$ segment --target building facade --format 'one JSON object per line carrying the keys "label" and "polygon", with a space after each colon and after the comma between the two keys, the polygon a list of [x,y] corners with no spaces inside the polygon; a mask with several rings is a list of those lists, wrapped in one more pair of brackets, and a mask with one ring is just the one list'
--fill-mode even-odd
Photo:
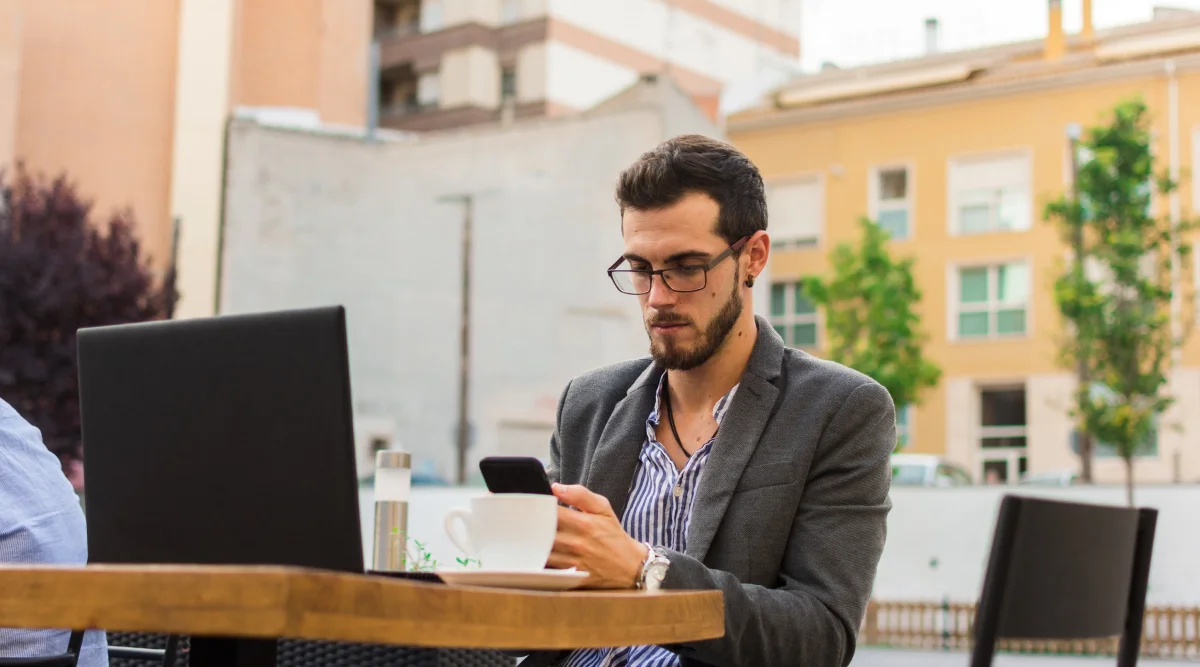
{"label": "building facade", "polygon": [[[616,175],[642,153],[670,136],[695,132],[719,137],[719,129],[669,80],[644,81],[587,113],[566,118],[519,121],[508,127],[492,125],[371,142],[353,133],[282,128],[247,116],[231,126],[220,310],[222,314],[339,304],[346,307],[360,472],[370,474],[375,447],[400,446],[413,453],[415,474],[453,480],[459,404],[461,311],[464,295],[470,302],[468,417],[471,425],[468,473],[477,474],[477,459],[490,454],[537,456],[547,461],[558,399],[569,379],[594,367],[647,354],[647,343],[637,298],[618,293],[604,271],[622,252],[618,210],[612,196]],[[465,199],[471,197],[470,292],[463,294]]]}
{"label": "building facade", "polygon": [[[1200,14],[1175,14],[1147,23],[1095,33],[1085,17],[1083,34],[1064,36],[1056,0],[1051,0],[1051,33],[1043,40],[926,57],[851,70],[832,70],[799,79],[775,91],[763,104],[729,119],[728,136],[754,159],[770,183],[772,316],[791,344],[821,353],[825,344],[820,315],[795,287],[800,278],[828,270],[827,253],[837,244],[856,240],[858,216],[868,215],[892,233],[894,253],[916,257],[915,274],[925,295],[918,311],[930,339],[925,351],[943,370],[944,378],[918,405],[900,410],[898,427],[915,452],[938,453],[970,470],[976,481],[1015,482],[1022,474],[1078,468],[1070,407],[1075,375],[1056,361],[1057,343],[1064,332],[1051,289],[1068,256],[1057,229],[1042,216],[1045,205],[1071,186],[1067,132],[1072,125],[1093,126],[1108,122],[1106,112],[1123,99],[1139,94],[1151,109],[1157,164],[1178,177],[1182,186],[1170,197],[1155,197],[1155,212],[1178,219],[1195,210],[1200,149]],[[1142,482],[1200,481],[1200,342],[1195,336],[1177,353],[1170,388],[1178,400],[1162,417],[1152,452],[1137,459],[1135,476]],[[1098,481],[1120,481],[1124,475],[1121,461],[1101,445],[1093,468]],[[1180,318],[1193,308],[1189,266],[1175,291]]]}
{"label": "building facade", "polygon": [[379,45],[380,91],[380,123],[386,127],[416,131],[442,129],[515,117],[557,116],[584,110],[633,84],[641,74],[669,72],[694,101],[716,119],[720,94],[724,85],[768,68],[796,68],[799,56],[799,0],[612,0],[585,3],[578,0],[375,0],[375,30]]}
{"label": "building facade", "polygon": [[215,300],[216,257],[225,125],[232,108],[244,105],[303,108],[324,123],[363,125],[366,121],[372,4],[363,0],[0,0],[0,169],[22,160],[30,169],[48,174],[67,173],[96,204],[99,215],[128,206],[135,216],[143,246],[158,270],[171,263],[173,220],[179,220],[180,316],[212,314]]}

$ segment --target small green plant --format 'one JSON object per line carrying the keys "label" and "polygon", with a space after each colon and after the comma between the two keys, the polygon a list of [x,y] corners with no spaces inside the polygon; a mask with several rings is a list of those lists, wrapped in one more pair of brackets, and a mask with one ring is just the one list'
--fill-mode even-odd
{"label": "small green plant", "polygon": [[[434,572],[438,567],[438,562],[427,549],[425,543],[415,539],[410,539],[400,532],[398,528],[392,530],[393,539],[405,541],[406,569],[411,572]],[[475,559],[467,557],[457,557],[456,562],[462,567],[480,567],[481,563]]]}

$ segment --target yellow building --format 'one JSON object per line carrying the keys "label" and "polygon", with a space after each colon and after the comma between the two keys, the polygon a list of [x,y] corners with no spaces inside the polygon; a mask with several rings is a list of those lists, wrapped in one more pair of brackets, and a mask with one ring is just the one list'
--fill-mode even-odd
{"label": "yellow building", "polygon": [[[1045,39],[953,53],[931,52],[921,58],[847,70],[829,69],[794,81],[773,92],[762,104],[728,119],[728,137],[754,160],[768,181],[773,249],[770,265],[773,317],[792,345],[822,350],[819,316],[794,294],[795,280],[825,271],[829,249],[858,237],[857,217],[868,214],[893,233],[894,253],[916,256],[916,278],[925,295],[919,311],[930,340],[925,351],[943,369],[943,382],[926,394],[919,408],[902,411],[901,428],[908,431],[910,451],[936,453],[967,468],[975,478],[1014,481],[1022,474],[1077,469],[1069,410],[1074,375],[1056,362],[1056,343],[1063,330],[1052,296],[1052,284],[1068,254],[1053,224],[1043,221],[1043,206],[1070,186],[1068,127],[1100,125],[1116,102],[1139,93],[1152,111],[1156,157],[1182,181],[1178,193],[1154,201],[1158,212],[1182,217],[1195,210],[1200,144],[1200,14],[1172,14],[1147,23],[1095,32],[1087,15],[1081,35],[1064,35],[1058,0],[1050,0],[1050,32]],[[1139,458],[1135,474],[1141,482],[1200,481],[1200,338],[1194,336],[1180,353],[1170,386],[1179,402],[1161,418],[1155,454]],[[1099,453],[1094,467],[1097,481],[1123,480],[1121,460]]]}

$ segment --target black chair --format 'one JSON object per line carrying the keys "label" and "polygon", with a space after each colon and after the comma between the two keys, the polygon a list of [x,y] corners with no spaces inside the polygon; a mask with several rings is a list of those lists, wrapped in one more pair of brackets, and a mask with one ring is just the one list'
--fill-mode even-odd
{"label": "black chair", "polygon": [[990,667],[998,639],[1036,640],[1040,639],[1071,640],[1110,638],[1120,635],[1117,667],[1135,667],[1139,650],[1156,522],[1157,510],[1071,503],[1028,497],[1005,496],[1002,501],[974,627],[975,639],[970,666]]}

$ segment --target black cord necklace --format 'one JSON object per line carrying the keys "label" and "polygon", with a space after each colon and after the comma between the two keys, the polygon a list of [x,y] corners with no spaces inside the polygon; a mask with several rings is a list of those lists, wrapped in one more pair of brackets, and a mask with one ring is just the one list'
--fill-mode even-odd
{"label": "black cord necklace", "polygon": [[[668,420],[671,431],[686,459],[690,459],[692,454],[687,451],[683,444],[675,424],[667,380],[667,375],[664,373],[663,384],[663,400],[665,404]],[[714,430],[714,438],[716,433]]]}

